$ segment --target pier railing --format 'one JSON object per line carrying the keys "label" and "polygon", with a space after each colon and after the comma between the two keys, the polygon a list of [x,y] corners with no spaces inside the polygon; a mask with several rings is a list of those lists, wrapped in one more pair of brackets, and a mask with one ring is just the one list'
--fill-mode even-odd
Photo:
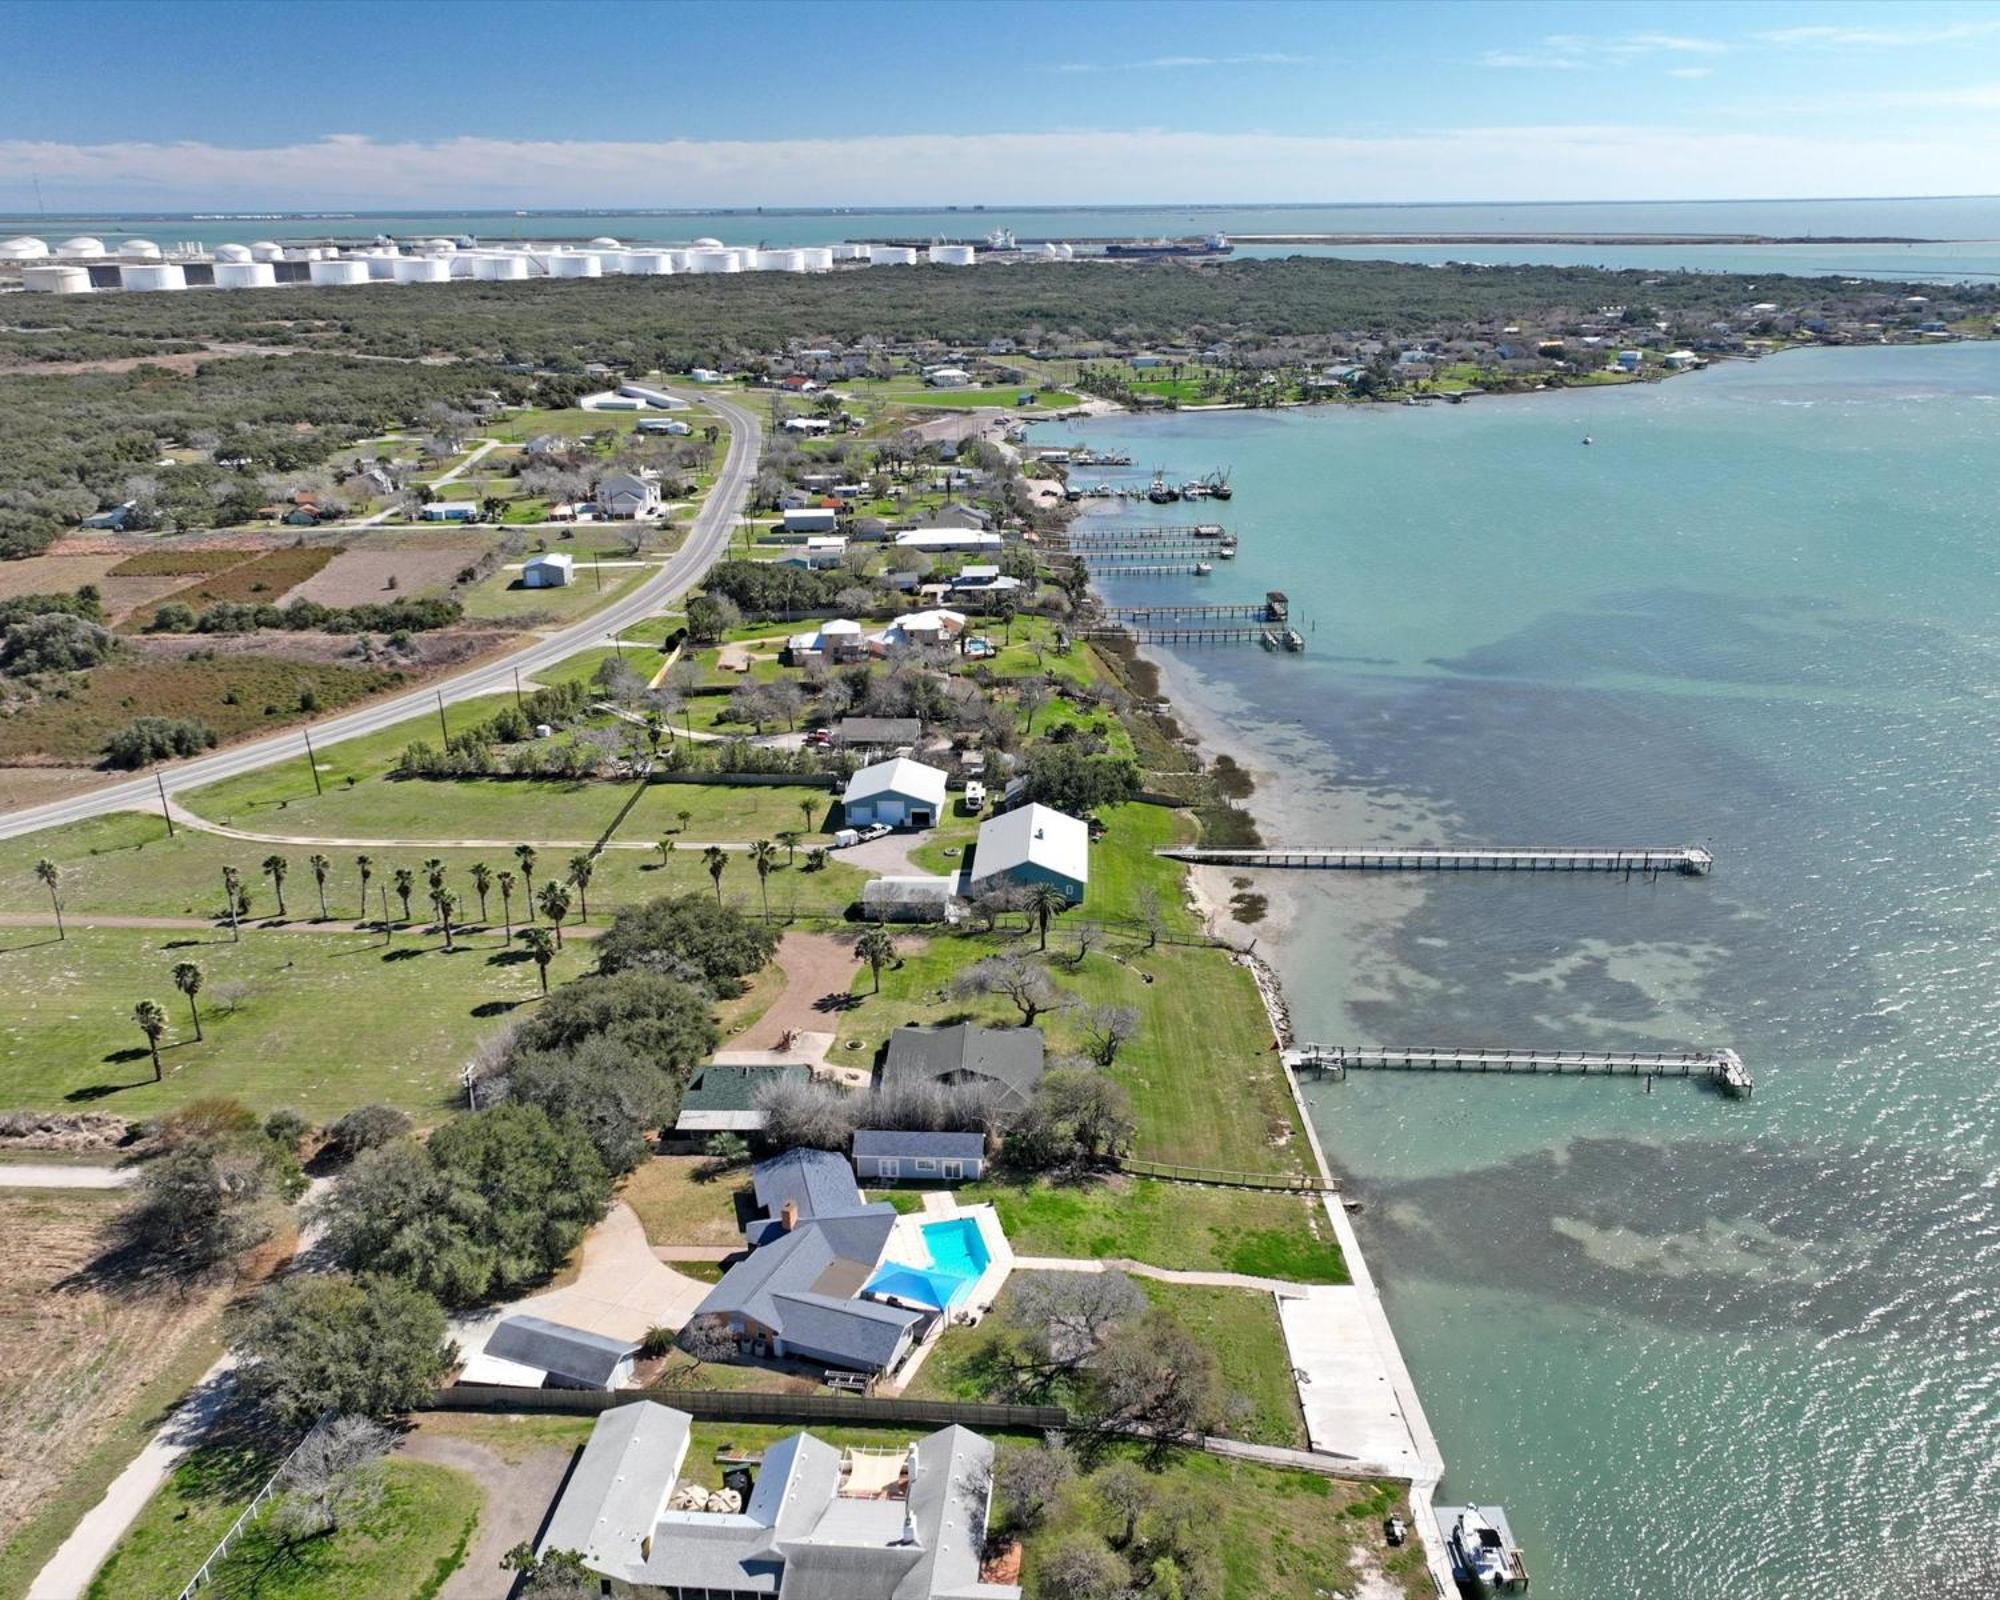
{"label": "pier railing", "polygon": [[1634,1051],[1492,1047],[1395,1047],[1306,1044],[1284,1051],[1284,1062],[1290,1071],[1338,1078],[1356,1070],[1480,1072],[1484,1073],[1709,1078],[1730,1093],[1749,1096],[1754,1085],[1737,1051],[1728,1048],[1681,1051]]}
{"label": "pier railing", "polygon": [[1251,849],[1158,848],[1154,854],[1194,864],[1328,870],[1380,870],[1594,872],[1705,876],[1713,869],[1713,854],[1703,847],[1526,847],[1360,848],[1336,846],[1269,846]]}

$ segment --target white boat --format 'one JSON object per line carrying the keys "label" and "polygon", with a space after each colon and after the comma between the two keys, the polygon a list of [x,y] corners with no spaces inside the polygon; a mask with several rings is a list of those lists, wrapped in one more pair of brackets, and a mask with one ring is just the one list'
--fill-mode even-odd
{"label": "white boat", "polygon": [[1514,1577],[1505,1542],[1500,1532],[1477,1507],[1465,1507],[1452,1525],[1448,1541],[1451,1558],[1458,1577],[1482,1596],[1498,1595],[1509,1591]]}
{"label": "white boat", "polygon": [[1197,561],[1194,566],[1194,573],[1198,576],[1204,576],[1211,575],[1214,570],[1213,564],[1206,561]]}

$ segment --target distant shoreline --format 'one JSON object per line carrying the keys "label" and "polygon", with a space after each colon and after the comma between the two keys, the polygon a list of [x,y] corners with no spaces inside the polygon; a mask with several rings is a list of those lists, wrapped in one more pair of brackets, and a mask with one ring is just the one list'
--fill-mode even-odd
{"label": "distant shoreline", "polygon": [[1293,244],[1332,245],[1412,245],[1443,246],[1461,244],[1513,245],[1672,246],[1926,245],[1968,241],[1909,236],[1828,235],[1780,236],[1749,234],[1602,233],[1367,233],[1259,234],[1233,233],[1228,236],[1233,243],[1252,245]]}

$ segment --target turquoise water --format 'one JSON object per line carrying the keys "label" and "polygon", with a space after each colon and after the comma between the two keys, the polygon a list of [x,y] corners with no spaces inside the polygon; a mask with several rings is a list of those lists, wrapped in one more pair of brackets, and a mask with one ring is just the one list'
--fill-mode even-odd
{"label": "turquoise water", "polygon": [[1371,234],[1422,235],[1517,233],[1589,236],[1643,233],[1916,238],[1943,242],[1923,245],[1447,245],[1239,246],[1239,255],[1323,254],[1426,262],[1452,260],[1986,281],[2000,276],[2000,197],[1933,199],[1562,204],[1200,206],[1083,208],[1003,207],[924,210],[754,210],[636,213],[352,212],[280,218],[119,215],[0,216],[0,237],[25,231],[51,240],[83,231],[112,241],[135,236],[206,243],[388,235],[406,238],[470,234],[487,240],[616,237],[628,242],[679,242],[710,235],[729,245],[821,245],[852,237],[981,238],[990,230],[1007,227],[1024,239],[1171,235]]}
{"label": "turquoise water", "polygon": [[1242,555],[1211,578],[1123,579],[1115,598],[1249,598],[1284,587],[1311,638],[1303,658],[1218,648],[1170,663],[1170,690],[1268,775],[1257,802],[1274,841],[1707,844],[1719,865],[1707,880],[1283,877],[1288,922],[1264,934],[1304,1037],[1340,1042],[1736,1047],[1758,1079],[1748,1103],[1682,1083],[1368,1075],[1308,1090],[1316,1123],[1365,1208],[1356,1220],[1449,1463],[1445,1495],[1504,1502],[1546,1599],[1784,1597],[1827,1585],[1855,1595],[1977,1594],[1922,1584],[1929,1564],[1989,1548],[2000,1501],[2000,869],[2000,346],[1802,352],[1645,388],[1432,406],[1111,419],[1043,431],[1123,447],[1180,477],[1231,466],[1236,499],[1200,512],[1243,533]]}
{"label": "turquoise water", "polygon": [[988,1266],[991,1259],[975,1222],[967,1217],[925,1224],[921,1230],[932,1261],[927,1269],[890,1263],[878,1272],[863,1292],[888,1295],[948,1311],[959,1305]]}

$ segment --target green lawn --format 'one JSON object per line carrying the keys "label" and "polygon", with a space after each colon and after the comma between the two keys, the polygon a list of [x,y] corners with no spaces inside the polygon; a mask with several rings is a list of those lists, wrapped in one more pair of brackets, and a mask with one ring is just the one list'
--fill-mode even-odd
{"label": "green lawn", "polygon": [[[1136,1277],[1149,1302],[1167,1312],[1217,1356],[1226,1389],[1240,1407],[1223,1430],[1230,1437],[1290,1448],[1307,1447],[1303,1420],[1273,1298],[1260,1291],[1175,1285]],[[1041,1403],[1038,1396],[1019,1394],[993,1359],[996,1344],[1018,1328],[1013,1312],[1015,1286],[1028,1274],[1016,1274],[976,1328],[950,1330],[927,1358],[908,1395],[974,1401]]]}
{"label": "green lawn", "polygon": [[[0,913],[48,914],[49,896],[31,869],[43,857],[60,864],[62,900],[74,926],[96,916],[221,917],[224,907],[220,873],[225,864],[237,867],[251,895],[253,919],[275,911],[275,896],[259,867],[274,847],[205,833],[183,826],[170,841],[159,818],[125,812],[0,842]],[[597,856],[590,891],[592,922],[601,922],[612,909],[662,895],[714,892],[697,850],[675,851],[664,867],[657,852],[616,848]],[[468,879],[471,866],[481,861],[494,871],[519,869],[510,848],[374,847],[368,917],[380,917],[380,890],[389,887],[391,913],[401,916],[391,877],[399,866],[417,870],[433,854],[445,864],[449,886],[465,900],[460,916],[476,920],[479,908]],[[795,909],[802,915],[840,915],[857,897],[867,874],[836,861],[819,872],[807,872],[802,853],[795,868],[781,861],[770,882],[773,913]],[[357,848],[329,848],[328,911],[335,921],[360,920]],[[308,863],[311,846],[275,847],[290,862],[286,907],[294,919],[318,918],[317,894]],[[724,879],[724,899],[745,909],[762,909],[756,879],[747,863],[732,857]],[[567,854],[543,851],[537,881],[566,868]],[[486,905],[493,926],[499,927],[504,906],[496,889]],[[412,910],[423,913],[425,890],[420,875]],[[513,909],[517,919],[525,912],[525,892],[518,887]],[[645,839],[628,828],[621,838]]]}
{"label": "green lawn", "polygon": [[589,561],[580,557],[571,583],[559,588],[529,588],[522,586],[520,573],[503,567],[462,594],[466,616],[478,620],[513,621],[542,618],[552,622],[568,622],[616,600],[658,572],[658,566],[607,568],[595,574]]}
{"label": "green lawn", "polygon": [[[323,1121],[371,1100],[396,1104],[428,1123],[459,1102],[458,1074],[478,1040],[540,995],[535,966],[518,947],[505,952],[496,933],[467,938],[448,956],[436,936],[400,931],[388,945],[372,934],[292,934],[251,929],[238,944],[222,933],[75,928],[62,943],[40,928],[0,933],[0,978],[17,999],[0,1022],[0,1105],[53,1110],[88,1106],[140,1119],[205,1096],[236,1095],[261,1111],[290,1106]],[[166,1009],[169,1027],[162,1043],[163,1082],[154,1084],[143,1036],[131,1019],[134,1004],[150,996]],[[171,983],[171,968],[186,959],[202,966],[204,1040],[195,1042],[187,1005]],[[577,976],[589,962],[588,944],[573,940],[550,969],[552,983]]]}
{"label": "green lawn", "polygon": [[[1253,978],[1223,952],[1203,947],[1162,945],[1149,952],[1120,937],[1115,955],[1100,948],[1077,967],[1058,959],[1049,966],[1058,986],[1081,1003],[1132,1006],[1140,1012],[1140,1031],[1110,1069],[1131,1093],[1138,1125],[1135,1156],[1166,1163],[1260,1173],[1295,1174],[1308,1170],[1303,1135]],[[948,993],[953,975],[985,954],[1034,951],[1034,939],[943,933],[926,939],[899,937],[900,966],[884,970],[882,993],[874,997],[866,970],[854,980],[858,1003],[839,1018],[840,1038],[860,1041],[843,1059],[868,1060],[897,1025],[969,1019],[1012,1025],[1019,1016],[1004,999],[983,996],[960,1002]],[[1038,1019],[1054,1056],[1083,1049],[1081,1020],[1069,1009]],[[1059,918],[1050,937],[1052,955],[1066,944]]]}
{"label": "green lawn", "polygon": [[[212,1579],[215,1594],[247,1600],[428,1600],[465,1557],[484,1501],[484,1491],[471,1475],[432,1464],[393,1459],[384,1467],[384,1495],[378,1506],[329,1536],[286,1542],[260,1519],[231,1550]],[[179,1468],[126,1535],[88,1592],[92,1600],[176,1593],[253,1492],[263,1464],[239,1453],[203,1448]]]}
{"label": "green lawn", "polygon": [[1149,1179],[1117,1178],[1077,1186],[992,1179],[955,1190],[962,1203],[994,1202],[1011,1245],[1020,1254],[1107,1260],[1126,1259],[1175,1270],[1223,1271],[1303,1283],[1348,1282],[1345,1265],[1320,1201],[1309,1196],[1169,1184]]}
{"label": "green lawn", "polygon": [[1090,847],[1090,887],[1084,908],[1085,914],[1105,921],[1143,921],[1144,889],[1152,889],[1166,932],[1191,935],[1200,932],[1199,921],[1188,907],[1184,865],[1153,854],[1156,849],[1192,843],[1196,827],[1185,812],[1139,802],[1103,808],[1097,815],[1105,825],[1105,835]]}

